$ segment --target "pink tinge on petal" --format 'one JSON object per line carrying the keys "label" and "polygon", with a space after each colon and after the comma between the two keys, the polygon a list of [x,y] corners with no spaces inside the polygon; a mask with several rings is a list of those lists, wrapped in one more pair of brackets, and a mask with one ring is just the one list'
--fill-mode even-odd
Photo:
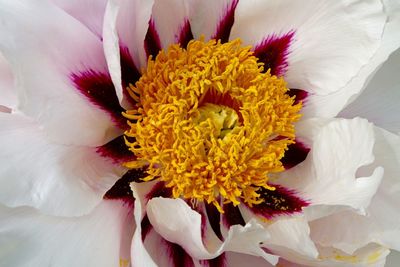
{"label": "pink tinge on petal", "polygon": [[269,190],[261,188],[258,192],[263,200],[261,204],[249,206],[246,207],[254,213],[267,219],[270,219],[276,216],[283,215],[290,215],[299,212],[301,212],[303,207],[307,207],[309,204],[308,202],[298,197],[294,191],[283,187],[279,185],[269,184],[275,188],[275,190]]}
{"label": "pink tinge on petal", "polygon": [[136,158],[133,152],[129,151],[129,150],[125,143],[124,136],[122,135],[101,146],[100,145],[97,149],[97,153],[104,157],[109,158],[116,164],[121,164],[124,162],[132,161]]}
{"label": "pink tinge on petal", "polygon": [[144,46],[147,57],[152,56],[153,58],[154,59],[162,48],[161,43],[157,29],[156,29],[154,20],[151,18],[149,22],[149,25],[148,30],[146,34],[144,42]]}
{"label": "pink tinge on petal", "polygon": [[90,69],[85,71],[71,74],[70,77],[74,85],[88,100],[101,109],[107,112],[111,117],[113,121],[116,125],[122,129],[126,129],[127,127],[126,119],[121,115],[124,110],[121,106],[117,97],[113,83],[109,74],[96,71]]}
{"label": "pink tinge on petal", "polygon": [[118,199],[133,203],[134,199],[130,185],[130,183],[135,182],[141,182],[142,178],[146,177],[147,173],[146,175],[145,169],[133,169],[128,171],[113,185],[111,189],[108,190],[104,196],[104,199]]}
{"label": "pink tinge on petal", "polygon": [[222,223],[229,229],[230,226],[236,225],[240,225],[244,226],[245,224],[244,218],[243,218],[241,213],[238,207],[233,205],[232,203],[227,203],[223,205],[224,214],[223,212],[222,217]]}
{"label": "pink tinge on petal", "polygon": [[310,151],[310,148],[306,147],[306,145],[296,139],[296,143],[288,145],[288,150],[286,151],[284,156],[281,160],[282,163],[285,169],[286,170],[291,168],[297,165],[305,160],[307,156]]}
{"label": "pink tinge on petal", "polygon": [[186,19],[183,24],[180,30],[179,37],[178,35],[177,41],[180,45],[182,48],[186,48],[188,43],[192,40],[194,39],[190,23],[188,19]]}
{"label": "pink tinge on petal", "polygon": [[207,260],[201,260],[200,262],[201,266],[206,267],[227,267],[227,265],[225,253],[222,253],[221,255],[213,259]]}
{"label": "pink tinge on petal", "polygon": [[254,51],[254,55],[258,58],[260,62],[264,63],[264,71],[270,69],[270,73],[277,76],[283,76],[287,70],[288,64],[287,60],[289,53],[289,48],[294,36],[295,31],[291,31],[283,35],[279,36],[275,34],[272,34],[268,36],[260,43],[256,45]]}
{"label": "pink tinge on petal", "polygon": [[232,0],[228,6],[227,7],[217,27],[216,32],[212,37],[212,39],[221,40],[222,43],[228,42],[229,40],[230,35],[232,27],[234,23],[235,10],[238,4],[239,0]]}
{"label": "pink tinge on petal", "polygon": [[194,263],[192,258],[180,245],[164,240],[164,242],[163,242],[166,246],[168,253],[169,256],[171,260],[172,266],[179,267],[194,267]]}
{"label": "pink tinge on petal", "polygon": [[295,101],[294,104],[297,104],[302,101],[303,107],[306,102],[307,98],[309,94],[307,91],[300,89],[298,89],[290,88],[287,92],[288,95],[292,97],[294,96],[295,97]]}

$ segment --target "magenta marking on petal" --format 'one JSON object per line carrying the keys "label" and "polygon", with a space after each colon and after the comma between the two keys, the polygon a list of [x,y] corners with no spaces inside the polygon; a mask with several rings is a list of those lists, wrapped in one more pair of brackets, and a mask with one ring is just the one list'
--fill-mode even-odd
{"label": "magenta marking on petal", "polygon": [[129,95],[126,88],[130,85],[129,84],[135,85],[136,82],[140,79],[141,75],[133,60],[128,48],[125,46],[120,46],[120,58],[121,72],[121,76],[123,91],[124,94],[132,106],[136,104],[136,101],[131,97]]}
{"label": "magenta marking on petal", "polygon": [[102,146],[99,146],[96,151],[102,156],[108,158],[112,159],[113,163],[119,164],[133,160],[136,158],[133,152],[129,151],[129,150],[125,143],[124,136],[121,135]]}
{"label": "magenta marking on petal", "polygon": [[222,253],[221,255],[213,259],[207,260],[201,260],[200,263],[203,267],[226,267],[226,258],[225,253]]}
{"label": "magenta marking on petal", "polygon": [[76,88],[92,103],[108,113],[109,113],[112,119],[118,127],[122,129],[126,129],[127,127],[126,119],[121,115],[124,110],[120,105],[116,94],[115,89],[110,76],[108,73],[103,73],[99,72],[89,69],[89,70],[77,73],[72,73],[70,77]]}
{"label": "magenta marking on petal", "polygon": [[180,245],[164,240],[164,242],[165,242],[172,266],[177,267],[194,267],[194,263],[192,258],[191,257]]}
{"label": "magenta marking on petal", "polygon": [[289,48],[294,36],[294,31],[291,31],[281,36],[274,34],[267,36],[262,42],[255,46],[254,52],[254,56],[258,58],[260,62],[264,63],[264,71],[270,69],[270,73],[277,76],[281,76],[284,75],[288,67],[287,58],[289,54]]}
{"label": "magenta marking on petal", "polygon": [[292,88],[287,91],[287,94],[292,97],[294,96],[295,97],[295,101],[294,104],[296,104],[300,102],[305,103],[308,96],[308,92],[304,90],[300,89],[294,89]]}
{"label": "magenta marking on petal", "polygon": [[185,20],[182,27],[181,27],[179,35],[177,41],[180,45],[182,48],[186,48],[188,43],[192,40],[194,39],[190,23],[188,19],[185,19]]}
{"label": "magenta marking on petal", "polygon": [[222,214],[222,220],[225,226],[228,228],[233,225],[239,225],[237,224],[244,226],[245,224],[245,222],[240,211],[238,207],[233,205],[232,203],[227,203],[223,205],[224,214]]}
{"label": "magenta marking on petal", "polygon": [[146,194],[146,198],[149,200],[155,197],[161,197],[168,198],[172,196],[172,192],[171,188],[169,188],[165,187],[165,183],[163,182],[157,182],[150,191],[150,192]]}
{"label": "magenta marking on petal", "polygon": [[295,191],[290,189],[285,188],[279,185],[269,184],[275,188],[275,190],[269,190],[262,188],[257,192],[262,195],[259,197],[262,198],[263,202],[257,205],[253,205],[252,207],[248,207],[252,212],[258,215],[265,217],[266,219],[270,219],[276,216],[281,215],[292,215],[290,214],[301,212],[303,207],[309,206],[309,203],[297,196]]}
{"label": "magenta marking on petal", "polygon": [[114,199],[131,200],[133,201],[134,199],[130,185],[131,182],[140,182],[142,178],[146,177],[147,173],[146,175],[145,169],[133,169],[128,171],[114,184],[112,188],[108,190],[104,196],[104,199]]}
{"label": "magenta marking on petal", "polygon": [[218,26],[217,27],[216,32],[213,36],[212,39],[221,40],[222,43],[228,42],[233,24],[234,24],[234,20],[235,12],[239,0],[232,0],[228,6],[227,7],[224,14],[219,22]]}
{"label": "magenta marking on petal", "polygon": [[161,42],[158,33],[156,29],[154,20],[151,18],[149,22],[149,27],[145,37],[144,43],[144,47],[147,55],[147,57],[152,56],[153,58],[154,59],[162,48],[161,47]]}
{"label": "magenta marking on petal", "polygon": [[205,208],[208,219],[209,222],[211,227],[216,235],[220,240],[223,240],[223,238],[220,227],[221,214],[220,213],[215,206],[216,205],[205,203]]}
{"label": "magenta marking on petal", "polygon": [[145,215],[142,220],[141,223],[141,236],[143,243],[147,236],[153,228],[151,224],[147,215]]}
{"label": "magenta marking on petal", "polygon": [[283,165],[286,170],[291,168],[297,165],[305,160],[307,156],[310,151],[310,148],[306,147],[303,143],[296,139],[296,143],[292,144],[288,146],[288,150],[286,151],[284,156],[281,160],[281,161]]}

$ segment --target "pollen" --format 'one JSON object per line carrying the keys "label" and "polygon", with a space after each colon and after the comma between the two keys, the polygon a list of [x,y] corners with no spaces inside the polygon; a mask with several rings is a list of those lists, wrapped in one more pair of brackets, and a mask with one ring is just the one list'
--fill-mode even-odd
{"label": "pollen", "polygon": [[300,117],[301,103],[295,104],[294,98],[287,94],[288,88],[283,78],[271,75],[269,70],[264,71],[263,66],[253,54],[250,47],[242,45],[240,39],[221,44],[221,41],[199,39],[190,42],[185,49],[173,44],[166,50],[162,50],[155,59],[150,58],[141,78],[135,85],[131,85],[127,88],[131,96],[140,102],[136,107],[125,112],[130,128],[125,134],[126,144],[136,156],[136,160],[124,163],[127,168],[147,168],[147,175],[143,181],[159,180],[164,182],[166,187],[171,188],[173,197],[186,199],[195,203],[202,202],[212,203],[222,212],[221,204],[226,203],[254,205],[263,201],[258,192],[261,188],[275,190],[268,183],[270,175],[284,170],[281,160],[290,144],[294,144],[295,134],[294,124]]}

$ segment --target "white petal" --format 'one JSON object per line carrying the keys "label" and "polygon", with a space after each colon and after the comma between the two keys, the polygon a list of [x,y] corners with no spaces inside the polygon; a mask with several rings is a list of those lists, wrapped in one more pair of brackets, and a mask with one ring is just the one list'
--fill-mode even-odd
{"label": "white petal", "polygon": [[43,215],[33,209],[25,207],[12,209],[0,206],[0,265],[5,266],[21,267],[36,266],[55,266],[62,267],[79,266],[118,267],[120,262],[130,260],[122,258],[126,249],[130,247],[123,240],[123,235],[129,235],[134,226],[131,217],[131,207],[124,206],[120,201],[103,201],[92,213],[82,217],[72,218],[62,218]]}
{"label": "white petal", "polygon": [[372,163],[374,159],[372,151],[374,143],[374,135],[372,125],[365,120],[357,118],[352,120],[336,119],[329,122],[320,119],[306,120],[298,124],[297,130],[298,136],[311,143],[311,151],[305,161],[288,171],[282,173],[282,178],[277,180],[290,188],[293,188],[303,193],[306,200],[309,200],[312,205],[341,205],[348,206],[363,212],[368,206],[380,183],[383,173],[383,167],[376,167],[362,177],[357,177],[356,172],[362,166]]}
{"label": "white petal", "polygon": [[400,132],[400,121],[398,117],[400,113],[400,89],[399,91],[400,77],[398,74],[398,67],[400,63],[400,50],[398,50],[390,56],[390,57],[379,70],[359,97],[342,111],[338,116],[347,118],[351,118],[357,116],[367,118],[368,120],[381,127],[394,132]]}
{"label": "white petal", "polygon": [[108,115],[93,105],[74,88],[71,78],[71,74],[91,68],[97,71],[107,72],[101,41],[91,32],[80,23],[58,8],[47,2],[38,0],[31,1],[21,0],[12,1],[0,0],[0,32],[0,48],[8,60],[15,75],[19,102],[19,109],[27,115],[37,119],[45,128],[51,138],[61,143],[66,143],[90,145],[102,145],[112,137],[110,133],[114,128]]}
{"label": "white petal", "polygon": [[227,9],[235,0],[193,0],[190,9],[190,20],[193,34],[195,38],[199,38],[200,36],[204,36],[206,40],[212,38],[217,31],[217,28]]}
{"label": "white petal", "polygon": [[59,145],[51,143],[47,140],[43,131],[31,120],[20,115],[4,113],[0,113],[0,163],[0,201],[8,206],[15,206],[26,205],[35,207],[46,213],[58,215],[80,215],[90,212],[102,199],[105,193],[122,174],[122,169],[114,165],[98,155],[94,148]]}
{"label": "white petal", "polygon": [[154,262],[149,253],[146,249],[142,240],[142,232],[141,223],[143,218],[145,214],[146,206],[145,208],[146,202],[144,195],[151,189],[151,183],[141,183],[143,184],[136,183],[132,183],[131,186],[134,198],[135,198],[134,216],[136,227],[132,241],[131,250],[131,257],[133,266],[144,267],[157,267],[156,263]]}
{"label": "white petal", "polygon": [[318,254],[318,251],[310,237],[310,230],[307,222],[303,216],[297,216],[295,217],[287,218],[283,218],[279,219],[266,228],[271,235],[271,239],[264,245],[269,249],[278,255],[286,258],[294,254],[305,256],[311,258],[317,258]]}
{"label": "white petal", "polygon": [[17,104],[17,100],[16,93],[14,85],[14,78],[9,65],[5,58],[3,57],[1,53],[0,54],[0,105],[6,107],[10,108],[14,108]]}
{"label": "white petal", "polygon": [[260,267],[271,267],[276,265],[272,265],[267,262],[261,257],[257,257],[246,254],[237,253],[233,252],[225,252],[226,263],[227,264],[222,266],[237,267],[249,266]]}
{"label": "white petal", "polygon": [[115,1],[108,1],[105,12],[104,18],[103,37],[103,41],[104,51],[110,74],[112,80],[115,87],[116,93],[120,103],[124,102],[123,101],[123,93],[121,76],[120,53],[120,49],[118,33],[116,28],[117,20],[118,15],[120,7]]}
{"label": "white petal", "polygon": [[151,223],[154,228],[162,237],[171,242],[176,243],[183,247],[192,257],[199,259],[210,259],[215,257],[226,251],[230,251],[244,253],[257,256],[261,256],[272,264],[276,264],[278,258],[263,251],[260,247],[260,242],[264,242],[269,239],[269,235],[260,224],[252,220],[243,227],[239,225],[232,226],[229,231],[228,235],[223,243],[209,245],[207,249],[202,242],[201,229],[201,215],[193,210],[181,199],[154,198],[149,201],[147,208],[147,214]]}
{"label": "white petal", "polygon": [[[357,251],[353,254],[347,254],[337,249],[330,247],[319,247],[320,254],[318,259],[308,259],[304,258],[300,259],[284,259],[280,260],[279,265],[287,267],[313,267],[311,266],[320,267],[364,267],[368,266],[375,267],[381,267],[385,266],[385,259],[389,252],[390,251],[386,248],[371,244]],[[287,260],[291,262],[285,261]]]}
{"label": "white petal", "polygon": [[391,248],[400,250],[400,213],[398,209],[398,204],[400,200],[400,137],[375,127],[375,132],[377,139],[374,149],[374,153],[376,156],[374,163],[363,169],[359,172],[369,172],[369,170],[379,165],[385,167],[385,172],[383,180],[367,211],[367,215],[363,216],[349,211],[344,211],[312,222],[311,225],[313,240],[324,246],[331,246],[342,250],[350,254],[361,247],[373,242]]}
{"label": "white petal", "polygon": [[108,0],[50,0],[54,3],[82,23],[95,34],[101,39],[102,33],[102,27],[105,9],[106,4]]}
{"label": "white petal", "polygon": [[378,224],[382,234],[383,234],[382,238],[388,246],[397,250],[400,250],[400,212],[398,208],[398,204],[400,201],[400,136],[391,133],[379,128],[375,128],[375,133],[377,140],[374,150],[377,159],[371,167],[379,165],[384,166],[385,174],[382,183],[368,210],[368,212],[376,223]]}
{"label": "white petal", "polygon": [[147,59],[144,48],[144,41],[148,28],[153,4],[153,0],[109,0],[109,6],[114,6],[119,9],[115,32],[117,32],[120,39],[120,45],[128,47],[135,63],[139,65],[138,68],[146,66]]}
{"label": "white petal", "polygon": [[182,0],[155,0],[153,8],[152,17],[154,20],[160,39],[163,48],[168,48],[168,46],[177,42],[179,35],[180,31],[184,25],[186,20],[188,20],[189,12],[189,2]]}
{"label": "white petal", "polygon": [[299,257],[305,257],[315,258],[318,256],[318,252],[313,242],[310,237],[310,231],[307,220],[303,215],[287,216],[281,216],[265,222],[265,218],[259,217],[255,214],[245,207],[241,207],[240,210],[245,222],[255,217],[261,225],[262,224],[271,236],[263,245],[265,247],[281,257],[291,257],[295,255]]}
{"label": "white petal", "polygon": [[378,48],[386,19],[381,2],[372,0],[367,1],[353,0],[333,1],[325,0],[299,1],[285,0],[281,1],[267,0],[254,0],[250,1],[240,1],[236,11],[235,22],[232,32],[231,39],[239,37],[247,44],[255,45],[271,34],[281,35],[293,31],[295,36],[290,45],[290,52],[288,56],[288,62],[289,66],[285,78],[291,88],[300,88],[317,95],[328,95],[345,86],[360,70],[370,59]]}
{"label": "white petal", "polygon": [[[368,64],[363,67],[360,71],[345,87],[341,88],[337,93],[325,96],[313,96],[313,99],[307,105],[305,111],[316,116],[327,117],[334,117],[348,104],[357,97],[357,96],[367,84],[369,79],[372,77],[381,64],[387,60],[388,56],[400,46],[400,31],[398,30],[400,26],[400,1],[383,0],[384,8],[385,13],[389,16],[382,36],[382,40],[379,48]],[[394,79],[393,75],[390,79]],[[352,118],[357,114],[353,114]],[[377,90],[379,88],[372,88]],[[377,109],[376,112],[380,112]]]}

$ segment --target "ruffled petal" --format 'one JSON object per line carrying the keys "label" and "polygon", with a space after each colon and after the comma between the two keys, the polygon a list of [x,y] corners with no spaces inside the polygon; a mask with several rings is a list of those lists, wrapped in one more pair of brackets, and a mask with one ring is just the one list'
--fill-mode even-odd
{"label": "ruffled petal", "polygon": [[288,67],[285,77],[290,88],[300,88],[317,95],[328,95],[343,87],[360,71],[361,67],[367,64],[379,46],[386,18],[380,1],[359,1],[355,0],[339,1],[321,1],[317,0],[304,2],[300,1],[272,1],[259,0],[249,2],[241,1],[236,9],[235,22],[232,32],[231,39],[239,37],[247,44],[257,45],[274,35],[278,38],[287,34],[294,35],[290,39],[289,52],[287,57]]}
{"label": "ruffled petal", "polygon": [[102,37],[102,28],[105,9],[107,1],[108,0],[50,0],[54,3],[61,8],[66,12],[86,26],[90,30],[101,39]]}
{"label": "ruffled petal", "polygon": [[[239,37],[246,43],[261,48],[267,43],[275,42],[277,44],[264,47],[266,53],[272,62],[266,61],[266,66],[273,68],[277,74],[283,74],[290,87],[303,89],[310,93],[303,112],[306,116],[327,115],[335,109],[334,105],[329,105],[330,111],[326,104],[319,103],[320,98],[326,97],[329,102],[330,96],[348,84],[370,60],[379,47],[383,30],[385,25],[386,16],[380,1],[359,1],[355,0],[339,1],[295,1],[259,1],[241,1],[236,9],[235,22],[232,32],[231,39]],[[345,103],[351,96],[343,97],[339,100]],[[281,69],[287,69],[286,73]]]}
{"label": "ruffled petal", "polygon": [[[400,1],[383,0],[384,10],[388,18],[385,26],[380,45],[378,49],[367,65],[364,66],[353,79],[337,92],[336,93],[324,96],[319,96],[315,95],[311,98],[304,109],[304,112],[310,115],[325,117],[334,117],[347,105],[356,99],[376,71],[387,59],[392,52],[399,48],[400,44],[400,31],[398,30],[400,27]],[[379,90],[380,86],[372,88],[372,90]],[[373,110],[380,114],[378,110]],[[393,75],[390,79],[394,79]],[[378,96],[381,100],[381,95]],[[358,114],[353,114],[353,117]]]}
{"label": "ruffled petal", "polygon": [[400,89],[399,91],[400,77],[398,74],[398,67],[400,60],[400,50],[398,50],[389,57],[389,58],[378,71],[369,83],[367,87],[357,99],[343,110],[338,116],[346,118],[351,118],[357,116],[365,118],[374,123],[374,124],[390,131],[400,133],[400,121],[398,116],[400,113]]}
{"label": "ruffled petal", "polygon": [[1,145],[0,156],[0,179],[0,201],[8,206],[14,207],[24,205],[32,206],[50,214],[68,216],[75,216],[88,213],[101,201],[105,193],[123,173],[123,169],[98,155],[94,148],[69,146],[55,144],[48,141],[45,134],[35,122],[21,115],[0,113],[0,141]]}
{"label": "ruffled petal", "polygon": [[283,173],[277,182],[281,183],[287,187],[292,188],[304,194],[303,199],[309,200],[311,207],[306,209],[311,209],[318,208],[318,205],[331,205],[335,206],[340,205],[351,207],[362,212],[368,207],[380,184],[383,174],[383,167],[377,167],[362,176],[358,176],[357,171],[360,167],[372,163],[374,159],[373,153],[374,137],[373,126],[365,120],[357,118],[352,120],[338,119],[331,120],[315,119],[306,120],[301,122],[297,125],[297,130],[299,138],[310,144],[311,150],[305,161],[293,168]]}
{"label": "ruffled petal", "polygon": [[9,61],[16,78],[19,105],[18,109],[39,121],[51,139],[63,144],[102,145],[115,135],[114,128],[108,115],[93,105],[75,88],[71,75],[90,69],[108,74],[101,42],[96,36],[80,23],[57,7],[47,1],[32,0],[0,1],[0,29],[2,33],[0,37],[0,49]]}
{"label": "ruffled petal", "polygon": [[[129,258],[125,258],[129,249],[131,232],[134,227],[132,217],[131,208],[124,206],[120,201],[104,201],[88,215],[75,218],[63,218],[43,215],[31,208],[25,207],[11,209],[0,205],[0,247],[1,255],[0,266],[57,266],[61,267],[80,266],[98,266],[111,267],[126,266],[119,263],[129,262]],[[128,240],[123,237],[127,236]]]}
{"label": "ruffled petal", "polygon": [[[212,259],[219,255],[225,251],[230,251],[244,253],[257,256],[261,256],[266,260],[272,264],[276,264],[277,257],[267,253],[261,249],[259,243],[269,239],[269,235],[260,224],[252,220],[244,226],[238,225],[232,226],[229,230],[228,234],[224,242],[220,242],[208,245],[206,248],[202,242],[201,225],[201,215],[189,207],[183,200],[178,199],[154,198],[149,201],[147,208],[147,214],[152,225],[157,232],[164,238],[169,241],[180,245],[193,257],[197,259]],[[173,213],[169,212],[173,209]]]}
{"label": "ruffled petal", "polygon": [[319,255],[318,259],[308,259],[304,258],[292,259],[287,259],[291,261],[290,262],[285,259],[281,258],[279,262],[278,266],[293,267],[353,267],[385,267],[386,257],[390,251],[386,248],[371,244],[358,250],[353,254],[347,254],[342,251],[335,249],[331,247],[319,247]]}
{"label": "ruffled petal", "polygon": [[349,211],[344,211],[311,222],[312,236],[315,241],[324,246],[331,246],[339,249],[347,253],[351,254],[358,249],[370,243],[375,243],[398,250],[400,250],[400,213],[398,209],[398,204],[400,200],[400,179],[398,179],[400,172],[400,137],[378,128],[375,128],[375,133],[377,140],[374,149],[375,159],[374,163],[363,169],[359,172],[368,172],[376,166],[382,166],[385,170],[384,177],[378,191],[367,210],[366,216]]}
{"label": "ruffled petal", "polygon": [[0,110],[1,112],[1,107],[2,105],[4,109],[3,112],[10,109],[15,107],[17,103],[16,90],[15,92],[14,82],[14,78],[9,65],[5,58],[3,57],[1,53],[0,54]]}

